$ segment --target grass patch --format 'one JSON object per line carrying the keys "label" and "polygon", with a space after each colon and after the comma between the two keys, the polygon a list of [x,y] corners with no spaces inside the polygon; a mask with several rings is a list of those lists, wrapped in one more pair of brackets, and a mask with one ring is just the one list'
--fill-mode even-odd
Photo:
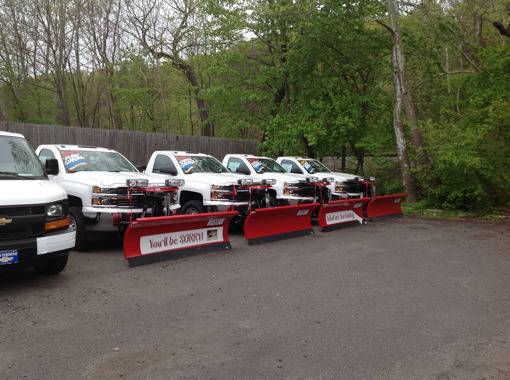
{"label": "grass patch", "polygon": [[407,202],[402,205],[402,209],[405,216],[418,217],[418,218],[444,220],[446,219],[453,220],[477,220],[495,222],[510,222],[510,210],[506,209],[496,209],[479,211],[445,210],[434,208],[430,208],[422,202],[413,203]]}

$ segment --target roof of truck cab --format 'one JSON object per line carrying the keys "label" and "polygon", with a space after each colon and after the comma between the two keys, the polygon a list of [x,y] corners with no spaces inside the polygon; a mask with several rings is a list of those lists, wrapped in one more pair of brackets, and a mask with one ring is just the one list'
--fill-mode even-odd
{"label": "roof of truck cab", "polygon": [[25,138],[22,134],[9,132],[5,131],[0,131],[0,136],[5,136],[14,137]]}
{"label": "roof of truck cab", "polygon": [[307,157],[297,156],[282,156],[277,158],[282,159],[287,159],[304,160],[309,160],[311,159]]}
{"label": "roof of truck cab", "polygon": [[243,157],[248,158],[265,159],[269,159],[274,160],[273,158],[265,156],[261,156],[249,154],[230,154],[226,156],[233,157]]}
{"label": "roof of truck cab", "polygon": [[155,154],[171,154],[175,156],[176,155],[181,155],[200,156],[211,156],[203,153],[195,153],[187,151],[181,151],[163,150],[161,151],[157,151],[153,152],[153,156]]}
{"label": "roof of truck cab", "polygon": [[91,151],[111,152],[115,152],[117,151],[111,149],[99,147],[90,146],[82,145],[57,144],[45,144],[40,146],[47,146],[56,147],[57,149],[65,151],[66,150],[72,150]]}

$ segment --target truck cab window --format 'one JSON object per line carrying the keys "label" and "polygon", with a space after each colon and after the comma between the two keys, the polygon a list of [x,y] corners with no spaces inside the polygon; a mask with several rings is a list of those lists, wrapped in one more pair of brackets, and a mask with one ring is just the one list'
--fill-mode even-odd
{"label": "truck cab window", "polygon": [[247,166],[241,159],[233,157],[234,158],[230,158],[228,162],[227,167],[231,172],[236,173],[245,174],[250,172],[249,168]]}
{"label": "truck cab window", "polygon": [[21,178],[32,179],[36,179],[47,178],[41,165],[32,149],[24,138],[7,136],[0,136],[0,176],[3,179],[17,179]]}
{"label": "truck cab window", "polygon": [[43,166],[44,166],[47,160],[50,159],[54,159],[56,158],[54,154],[51,150],[47,149],[42,149],[39,153],[38,157]]}
{"label": "truck cab window", "polygon": [[171,169],[177,171],[174,164],[171,159],[171,158],[165,155],[159,154],[155,159],[153,167],[153,172],[156,173],[161,173],[161,169]]}
{"label": "truck cab window", "polygon": [[301,169],[300,169],[296,163],[290,160],[282,160],[281,165],[285,170],[286,172],[290,173],[299,174],[303,174]]}

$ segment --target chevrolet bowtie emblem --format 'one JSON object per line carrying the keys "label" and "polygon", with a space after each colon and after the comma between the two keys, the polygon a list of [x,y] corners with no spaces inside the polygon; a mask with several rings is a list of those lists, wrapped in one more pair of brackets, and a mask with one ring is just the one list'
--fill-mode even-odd
{"label": "chevrolet bowtie emblem", "polygon": [[4,218],[5,217],[0,217],[0,226],[6,225],[11,223],[12,221],[12,219]]}

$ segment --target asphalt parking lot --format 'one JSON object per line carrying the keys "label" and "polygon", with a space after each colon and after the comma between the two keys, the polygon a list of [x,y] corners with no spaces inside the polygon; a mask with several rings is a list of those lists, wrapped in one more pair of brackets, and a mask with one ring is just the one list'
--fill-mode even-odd
{"label": "asphalt parking lot", "polygon": [[430,221],[402,218],[381,221],[367,225],[256,246],[248,246],[240,236],[232,236],[233,251],[202,254],[130,269],[122,258],[120,244],[100,242],[94,251],[73,254],[65,272],[60,276],[48,278],[27,272],[0,275],[0,378],[5,379],[100,379],[111,378],[134,379],[206,378],[219,379],[318,379],[413,378],[510,379],[510,225]]}

